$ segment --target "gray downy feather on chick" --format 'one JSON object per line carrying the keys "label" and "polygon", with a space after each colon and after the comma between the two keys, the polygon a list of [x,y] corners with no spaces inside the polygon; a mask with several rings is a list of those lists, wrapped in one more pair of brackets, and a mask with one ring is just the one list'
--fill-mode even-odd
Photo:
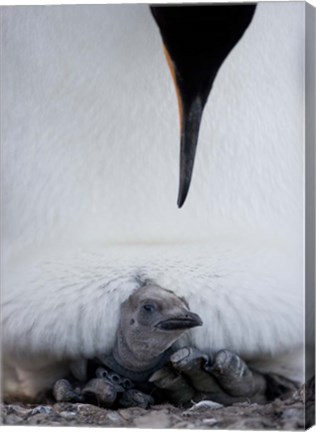
{"label": "gray downy feather on chick", "polygon": [[190,311],[189,306],[185,299],[178,296],[173,292],[160,287],[153,283],[148,282],[136,290],[127,300],[122,303],[120,310],[120,318],[114,347],[111,355],[98,358],[101,362],[116,372],[131,379],[135,382],[145,382],[153,372],[164,365],[169,359],[171,352],[170,348],[183,333],[192,328],[202,325],[202,320],[197,314]]}
{"label": "gray downy feather on chick", "polygon": [[[94,400],[106,406],[112,406],[115,402],[127,406],[147,404],[150,397],[140,391],[147,391],[152,388],[152,384],[148,383],[149,377],[168,362],[172,351],[172,346],[181,335],[189,329],[202,325],[202,320],[197,314],[190,311],[188,303],[182,298],[170,291],[151,283],[146,283],[129,296],[127,300],[122,303],[120,310],[120,318],[114,347],[110,355],[99,356],[95,363],[104,365],[108,370],[99,367],[96,371],[95,376],[82,387],[80,394],[74,393],[70,383],[64,379],[57,381],[54,387],[55,398],[60,401],[81,400]],[[125,388],[121,385],[125,378],[132,384]]]}

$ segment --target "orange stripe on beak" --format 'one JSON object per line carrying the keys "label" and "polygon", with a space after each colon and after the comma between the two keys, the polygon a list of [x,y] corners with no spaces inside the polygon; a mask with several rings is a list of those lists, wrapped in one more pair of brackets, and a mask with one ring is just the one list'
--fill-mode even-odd
{"label": "orange stripe on beak", "polygon": [[179,112],[180,120],[180,128],[182,131],[183,123],[183,104],[181,95],[180,90],[178,86],[175,69],[175,67],[170,55],[165,45],[164,46],[164,50],[167,61],[174,83],[176,91],[178,103]]}

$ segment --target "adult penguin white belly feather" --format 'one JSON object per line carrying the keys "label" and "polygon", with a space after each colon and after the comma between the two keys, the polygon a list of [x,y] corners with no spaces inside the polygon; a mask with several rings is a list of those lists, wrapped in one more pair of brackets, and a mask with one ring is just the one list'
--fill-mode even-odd
{"label": "adult penguin white belly feather", "polygon": [[259,370],[278,373],[293,379],[302,379],[303,303],[303,80],[304,4],[260,4],[247,31],[220,69],[204,112],[190,193],[181,211],[176,207],[179,127],[175,93],[165,59],[158,30],[147,6],[100,6],[7,8],[3,10],[4,37],[2,50],[5,60],[2,73],[3,85],[3,222],[2,303],[4,390],[8,395],[34,397],[64,375],[72,363],[108,352],[113,344],[120,304],[146,279],[187,298],[191,308],[201,316],[204,325],[185,335],[180,345],[193,345],[207,353],[226,348],[234,351]]}

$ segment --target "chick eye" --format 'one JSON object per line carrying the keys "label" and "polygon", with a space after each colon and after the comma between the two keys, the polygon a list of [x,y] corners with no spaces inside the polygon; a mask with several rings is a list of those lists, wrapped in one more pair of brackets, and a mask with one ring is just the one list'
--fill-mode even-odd
{"label": "chick eye", "polygon": [[143,308],[146,312],[152,312],[156,309],[154,305],[152,304],[145,304],[144,303]]}

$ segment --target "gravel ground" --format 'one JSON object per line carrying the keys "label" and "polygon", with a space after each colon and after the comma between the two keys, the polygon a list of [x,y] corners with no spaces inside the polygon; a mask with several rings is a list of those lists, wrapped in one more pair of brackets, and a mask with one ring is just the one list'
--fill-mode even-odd
{"label": "gravel ground", "polygon": [[[197,404],[186,410],[175,407],[169,404],[157,405],[146,410],[141,408],[128,408],[116,410],[106,409],[88,404],[57,403],[49,405],[1,404],[2,418],[2,425],[22,425],[91,426],[120,427],[201,429],[243,429],[260,430],[265,429],[284,430],[305,429],[305,419],[304,398],[305,391],[304,386],[285,401],[277,400],[265,405],[240,403],[227,407],[218,406],[218,404],[204,402]],[[315,394],[311,391],[311,398]],[[314,404],[313,399],[309,403]]]}

